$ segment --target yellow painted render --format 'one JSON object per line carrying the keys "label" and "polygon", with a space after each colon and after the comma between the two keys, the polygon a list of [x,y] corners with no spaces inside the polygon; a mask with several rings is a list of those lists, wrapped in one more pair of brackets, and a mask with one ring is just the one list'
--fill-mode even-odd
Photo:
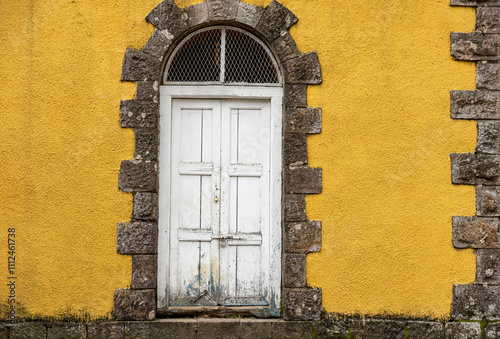
{"label": "yellow painted render", "polygon": [[[308,89],[309,105],[323,107],[323,133],[308,138],[310,166],[323,167],[323,194],[307,197],[308,217],[323,221],[323,245],[321,253],[308,255],[307,284],[323,288],[323,305],[328,312],[440,317],[449,314],[453,284],[473,282],[475,273],[475,255],[469,250],[454,250],[451,241],[451,216],[475,214],[473,187],[451,185],[449,153],[474,151],[475,123],[449,119],[449,90],[475,88],[474,64],[454,61],[449,57],[449,32],[474,30],[474,10],[449,7],[449,0],[313,0],[282,0],[300,19],[290,31],[302,52],[317,50],[323,71],[323,84]],[[0,73],[3,83],[0,100],[2,114],[0,151],[4,159],[0,171],[0,244],[6,253],[7,227],[17,228],[17,300],[25,316],[62,317],[69,314],[108,317],[112,309],[114,291],[131,284],[131,257],[116,254],[116,224],[131,219],[132,196],[117,189],[120,160],[133,158],[133,131],[118,126],[119,100],[134,98],[135,84],[120,82],[121,65],[127,45],[141,49],[154,29],[143,19],[160,0],[33,0],[29,2],[6,0],[0,2]],[[7,300],[6,274],[0,276],[0,300]],[[201,1],[179,0],[180,7]],[[268,5],[270,0],[255,0],[253,4]]]}

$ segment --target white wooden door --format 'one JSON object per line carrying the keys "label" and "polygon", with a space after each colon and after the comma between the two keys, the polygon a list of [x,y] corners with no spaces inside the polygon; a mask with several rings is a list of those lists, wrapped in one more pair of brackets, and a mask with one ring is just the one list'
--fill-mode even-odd
{"label": "white wooden door", "polygon": [[280,302],[281,226],[281,96],[264,99],[236,98],[176,99],[162,92],[162,97],[168,106],[163,106],[161,112],[160,188],[158,308],[170,308],[192,306],[268,306],[272,315],[279,315]]}

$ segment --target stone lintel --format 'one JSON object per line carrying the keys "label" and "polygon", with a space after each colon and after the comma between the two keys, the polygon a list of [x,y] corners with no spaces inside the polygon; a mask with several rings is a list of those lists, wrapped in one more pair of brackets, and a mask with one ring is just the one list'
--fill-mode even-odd
{"label": "stone lintel", "polygon": [[231,21],[235,20],[237,15],[240,0],[206,0],[208,7],[208,11],[209,17],[211,21]]}
{"label": "stone lintel", "polygon": [[260,21],[265,10],[265,8],[251,4],[241,1],[240,0],[239,4],[236,20],[237,21],[251,27],[255,28]]}

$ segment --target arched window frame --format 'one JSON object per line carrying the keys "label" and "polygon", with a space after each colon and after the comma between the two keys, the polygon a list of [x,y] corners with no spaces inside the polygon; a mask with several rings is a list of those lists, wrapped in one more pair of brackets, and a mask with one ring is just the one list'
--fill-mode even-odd
{"label": "arched window frame", "polygon": [[117,290],[115,294],[115,317],[122,320],[147,320],[156,318],[156,256],[157,250],[158,174],[157,170],[158,146],[159,88],[166,52],[193,30],[211,25],[226,25],[243,27],[261,38],[271,47],[283,72],[284,91],[283,108],[283,210],[282,301],[283,305],[281,314],[285,320],[304,320],[319,319],[321,312],[321,289],[307,288],[305,276],[306,253],[321,251],[321,222],[309,221],[305,212],[305,194],[316,194],[322,192],[321,168],[308,168],[306,135],[321,132],[321,108],[307,107],[307,86],[321,83],[321,70],[316,52],[301,55],[288,29],[297,22],[296,16],[282,4],[273,0],[268,7],[263,8],[236,0],[210,0],[181,9],[171,0],[165,0],[149,13],[146,19],[156,27],[154,32],[142,50],[127,48],[122,69],[122,81],[137,82],[137,99],[122,101],[120,107],[120,123],[123,128],[134,128],[136,144],[134,160],[123,160],[120,168],[119,187],[122,191],[134,193],[134,206],[131,222],[118,224],[117,253],[132,256],[132,281],[130,289]]}

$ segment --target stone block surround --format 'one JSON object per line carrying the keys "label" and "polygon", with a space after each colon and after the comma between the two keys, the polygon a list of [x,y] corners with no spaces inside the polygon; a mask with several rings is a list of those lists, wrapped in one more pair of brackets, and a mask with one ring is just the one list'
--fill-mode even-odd
{"label": "stone block surround", "polygon": [[[476,30],[472,33],[451,33],[451,56],[459,61],[477,62],[476,91],[463,91],[457,90],[451,92],[451,118],[457,119],[477,120],[477,144],[475,153],[451,154],[452,183],[462,185],[474,185],[476,189],[476,216],[453,216],[453,243],[456,248],[474,248],[477,254],[477,270],[476,281],[469,285],[454,285],[451,317],[457,320],[471,320],[494,321],[500,320],[500,245],[499,241],[500,193],[500,36],[500,0],[451,0],[451,6],[476,6]],[[498,324],[491,323],[486,326],[484,338],[498,338],[500,333]],[[449,325],[451,331],[453,327],[458,325]]]}
{"label": "stone block surround", "polygon": [[283,146],[283,185],[284,191],[282,202],[285,210],[282,229],[284,242],[282,259],[283,307],[282,314],[285,320],[318,320],[322,313],[321,290],[306,287],[306,254],[321,251],[321,221],[308,221],[305,211],[305,195],[322,193],[322,172],[320,168],[310,168],[308,164],[306,135],[321,132],[321,109],[307,106],[307,86],[321,84],[322,78],[318,55],[314,52],[301,54],[288,30],[299,20],[293,13],[277,1],[272,1],[268,7],[264,8],[236,0],[209,0],[181,9],[171,0],[164,0],[146,16],[146,20],[156,28],[142,50],[127,48],[123,62],[121,81],[137,82],[136,99],[122,101],[120,107],[120,126],[134,129],[136,141],[134,159],[122,161],[118,188],[135,196],[131,222],[118,224],[117,250],[119,254],[133,255],[132,283],[129,289],[115,291],[115,318],[121,320],[151,320],[156,318],[156,268],[158,201],[158,165],[159,86],[162,78],[162,71],[168,55],[182,38],[199,28],[211,25],[226,25],[244,28],[262,39],[273,51],[282,70],[284,79]]}

